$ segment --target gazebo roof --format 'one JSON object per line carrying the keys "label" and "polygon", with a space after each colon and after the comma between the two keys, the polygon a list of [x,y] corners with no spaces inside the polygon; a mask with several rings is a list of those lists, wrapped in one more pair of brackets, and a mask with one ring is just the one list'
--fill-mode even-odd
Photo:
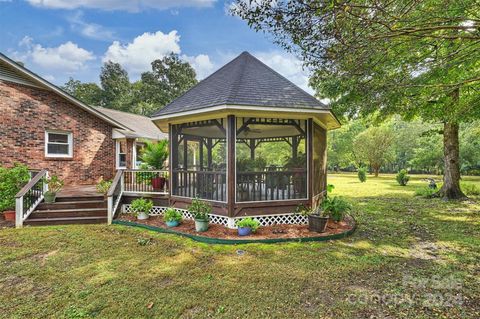
{"label": "gazebo roof", "polygon": [[209,76],[169,104],[155,113],[153,117],[157,117],[182,112],[197,111],[223,105],[270,107],[292,109],[329,110],[329,107],[325,105],[247,52],[243,52],[237,57]]}

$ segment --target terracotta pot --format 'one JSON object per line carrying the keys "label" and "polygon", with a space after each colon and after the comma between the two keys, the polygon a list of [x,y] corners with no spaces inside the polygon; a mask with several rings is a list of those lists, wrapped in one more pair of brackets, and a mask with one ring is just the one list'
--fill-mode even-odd
{"label": "terracotta pot", "polygon": [[163,177],[153,177],[151,180],[152,186],[154,190],[159,191],[163,190],[164,188],[166,179]]}
{"label": "terracotta pot", "polygon": [[5,220],[10,221],[15,221],[15,216],[16,214],[14,210],[7,210],[9,211],[4,211],[3,214]]}

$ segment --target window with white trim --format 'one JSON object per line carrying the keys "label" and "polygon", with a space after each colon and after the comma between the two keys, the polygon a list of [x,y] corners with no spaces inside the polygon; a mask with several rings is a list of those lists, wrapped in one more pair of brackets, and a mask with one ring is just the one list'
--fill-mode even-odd
{"label": "window with white trim", "polygon": [[47,130],[45,133],[45,157],[56,157],[61,158],[68,157],[72,157],[73,153],[73,137],[71,132]]}
{"label": "window with white trim", "polygon": [[126,167],[126,142],[116,141],[116,165],[117,169],[125,169]]}

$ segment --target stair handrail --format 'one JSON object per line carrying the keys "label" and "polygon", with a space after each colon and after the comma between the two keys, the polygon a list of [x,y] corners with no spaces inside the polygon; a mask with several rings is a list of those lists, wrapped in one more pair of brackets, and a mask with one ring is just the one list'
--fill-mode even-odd
{"label": "stair handrail", "polygon": [[117,172],[108,191],[107,196],[107,204],[108,224],[111,224],[114,217],[116,211],[119,205],[124,189],[124,185],[123,178],[124,170],[117,170]]}
{"label": "stair handrail", "polygon": [[34,176],[15,196],[15,209],[16,213],[15,220],[15,225],[17,229],[23,227],[23,223],[28,217],[35,209],[38,205],[44,198],[44,194],[48,191],[48,184],[44,182],[44,177],[48,177],[48,169],[42,169],[39,173]]}

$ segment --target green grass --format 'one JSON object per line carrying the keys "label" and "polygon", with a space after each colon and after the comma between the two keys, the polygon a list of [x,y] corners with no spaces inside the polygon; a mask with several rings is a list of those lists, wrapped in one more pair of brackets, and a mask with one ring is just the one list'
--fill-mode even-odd
{"label": "green grass", "polygon": [[[0,230],[0,317],[7,318],[252,318],[478,318],[480,314],[480,227],[480,207],[478,197],[466,202],[447,202],[437,199],[426,199],[414,196],[415,189],[427,185],[417,176],[413,176],[408,186],[402,187],[396,183],[394,175],[382,175],[378,178],[369,177],[366,183],[360,183],[355,175],[329,175],[329,182],[336,186],[333,194],[342,195],[352,202],[359,226],[355,234],[347,239],[321,243],[257,244],[230,246],[200,244],[184,238],[120,226],[63,226]],[[480,178],[464,178],[470,183],[480,186]],[[404,302],[384,298],[395,296],[406,298]],[[245,254],[237,254],[238,249],[244,250]]]}

